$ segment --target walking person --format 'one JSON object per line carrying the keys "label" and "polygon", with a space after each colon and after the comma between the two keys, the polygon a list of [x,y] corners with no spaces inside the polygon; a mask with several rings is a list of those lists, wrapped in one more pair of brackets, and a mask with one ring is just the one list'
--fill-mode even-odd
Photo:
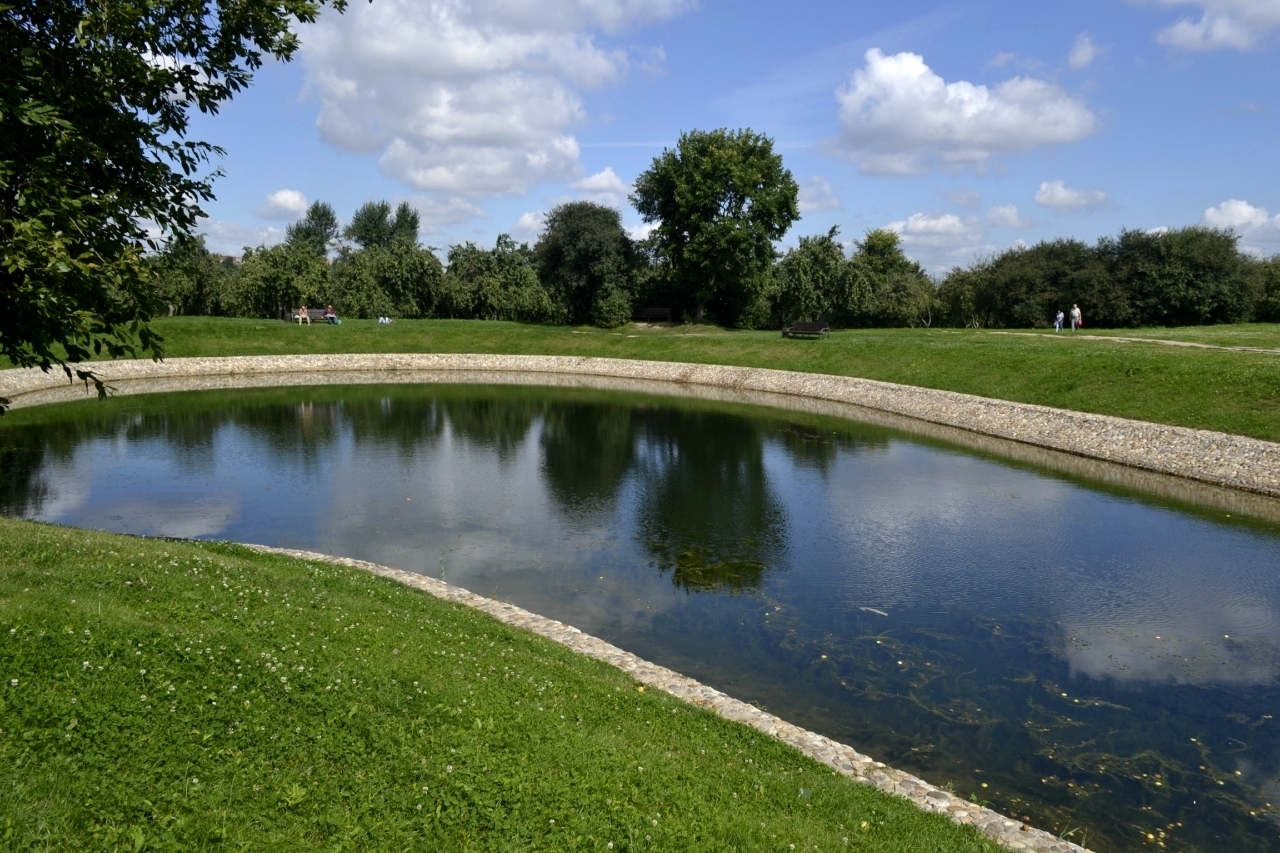
{"label": "walking person", "polygon": [[1083,327],[1083,322],[1082,313],[1078,305],[1073,304],[1070,314],[1071,327],[1073,332]]}
{"label": "walking person", "polygon": [[1055,332],[1060,332],[1062,329],[1064,324],[1065,318],[1064,312],[1060,309],[1056,313],[1054,325]]}

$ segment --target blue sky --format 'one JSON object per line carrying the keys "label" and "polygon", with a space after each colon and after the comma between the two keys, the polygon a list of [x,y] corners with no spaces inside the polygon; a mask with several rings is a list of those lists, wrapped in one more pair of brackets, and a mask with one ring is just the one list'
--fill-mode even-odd
{"label": "blue sky", "polygon": [[1124,228],[1150,229],[1199,223],[1235,228],[1245,249],[1267,255],[1280,252],[1280,0],[1084,0],[861,3],[797,0],[787,3],[702,0],[354,0],[348,12],[300,29],[303,48],[295,62],[265,66],[250,89],[216,115],[195,120],[192,135],[226,148],[204,228],[211,250],[239,255],[241,246],[277,242],[308,201],[327,200],[344,219],[367,200],[409,201],[422,212],[424,242],[442,248],[468,239],[490,244],[500,232],[534,240],[543,214],[560,202],[584,197],[619,207],[637,235],[643,225],[625,200],[632,180],[685,130],[748,127],[771,136],[802,189],[803,216],[785,242],[839,225],[846,241],[880,226],[897,229],[908,252],[936,272],[1020,242],[1073,236],[1089,242]]}

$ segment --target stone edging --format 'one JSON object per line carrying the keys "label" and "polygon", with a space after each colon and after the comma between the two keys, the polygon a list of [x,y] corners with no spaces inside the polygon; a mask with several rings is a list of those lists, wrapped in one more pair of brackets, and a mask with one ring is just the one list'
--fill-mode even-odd
{"label": "stone edging", "polygon": [[[654,381],[777,394],[848,404],[1071,454],[1272,497],[1280,497],[1280,444],[1227,434],[983,398],[970,395],[862,379],[759,368],[563,356],[520,356],[477,354],[347,354],[173,359],[165,362],[129,361],[95,363],[94,367],[108,383],[127,383],[135,380],[217,376],[230,378],[266,374],[383,371],[525,373],[557,374]],[[11,398],[16,408],[67,398],[65,377],[33,370],[0,370],[0,395]]]}
{"label": "stone edging", "polygon": [[359,569],[482,612],[503,623],[537,634],[587,657],[610,664],[645,685],[772,737],[842,774],[896,796],[906,798],[924,810],[946,816],[957,824],[972,826],[1007,849],[1040,853],[1090,853],[1081,847],[935,787],[911,775],[879,763],[848,746],[806,730],[673,671],[647,661],[572,627],[426,576],[353,559],[259,545],[245,545],[254,551]]}

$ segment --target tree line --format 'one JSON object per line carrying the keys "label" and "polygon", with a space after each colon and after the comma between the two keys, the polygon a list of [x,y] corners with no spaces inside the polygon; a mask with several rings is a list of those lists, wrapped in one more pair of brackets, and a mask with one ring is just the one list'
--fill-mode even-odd
{"label": "tree line", "polygon": [[905,255],[898,233],[887,229],[870,230],[847,250],[836,227],[822,235],[806,236],[784,254],[775,247],[799,217],[797,185],[766,137],[751,131],[688,132],[639,177],[631,201],[652,230],[644,241],[631,239],[616,209],[585,201],[561,204],[546,216],[542,233],[531,246],[501,234],[491,248],[470,242],[450,247],[444,260],[419,242],[419,216],[411,206],[377,201],[360,206],[344,228],[330,205],[317,201],[276,246],[246,250],[238,266],[209,254],[200,236],[179,236],[151,261],[158,293],[175,313],[277,318],[295,306],[332,304],[340,316],[503,320],[612,327],[626,323],[639,306],[670,307],[674,317],[740,328],[778,328],[799,321],[824,320],[836,328],[925,326],[1040,327],[1051,325],[1056,312],[1080,304],[1093,327],[1186,325],[1280,320],[1280,256],[1262,260],[1241,252],[1235,233],[1199,226],[1156,232],[1128,230],[1090,245],[1078,240],[1056,240],[1008,249],[934,277]]}

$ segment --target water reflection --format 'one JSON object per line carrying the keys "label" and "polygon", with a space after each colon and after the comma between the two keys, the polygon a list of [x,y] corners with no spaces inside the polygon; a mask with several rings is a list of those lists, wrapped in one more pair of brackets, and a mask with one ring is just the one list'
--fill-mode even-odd
{"label": "water reflection", "polygon": [[974,797],[1061,833],[1087,827],[1098,851],[1130,849],[1151,834],[1175,850],[1275,850],[1280,829],[1270,816],[1280,777],[1280,742],[1272,716],[1280,701],[1280,530],[1219,515],[1151,504],[1138,497],[912,440],[880,428],[824,418],[595,392],[475,387],[368,387],[211,393],[50,408],[43,423],[0,427],[0,509],[9,514],[138,533],[229,538],[346,554],[424,572],[568,622]]}

